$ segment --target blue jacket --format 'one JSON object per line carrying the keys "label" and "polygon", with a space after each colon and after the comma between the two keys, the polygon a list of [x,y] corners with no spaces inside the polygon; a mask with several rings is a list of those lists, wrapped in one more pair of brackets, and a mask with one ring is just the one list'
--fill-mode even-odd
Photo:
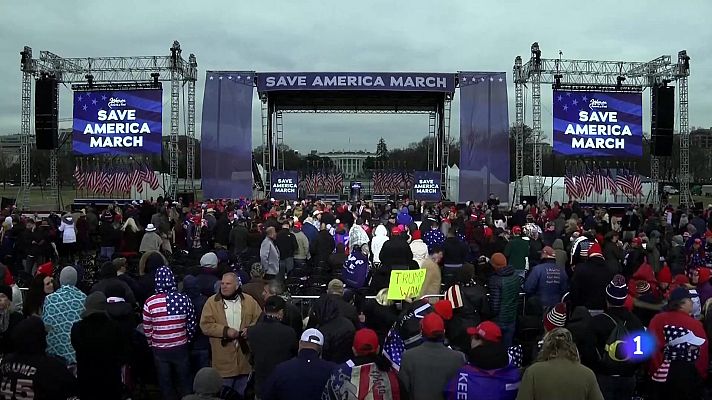
{"label": "blue jacket", "polygon": [[277,365],[263,386],[262,400],[295,400],[320,399],[325,386],[337,364],[323,360],[315,350],[307,349],[301,349],[296,357]]}
{"label": "blue jacket", "polygon": [[313,225],[309,223],[304,223],[301,230],[304,233],[308,240],[310,244],[314,242],[316,239],[318,232],[317,228]]}
{"label": "blue jacket", "polygon": [[544,307],[552,307],[561,301],[562,296],[568,291],[568,278],[563,267],[558,267],[554,260],[544,260],[544,262],[535,266],[526,279],[524,286],[524,290],[527,295],[538,297]]}
{"label": "blue jacket", "polygon": [[358,247],[353,250],[343,266],[342,274],[342,278],[346,286],[353,289],[360,289],[366,285],[369,268],[369,261],[367,256],[362,253],[360,247]]}
{"label": "blue jacket", "polygon": [[519,369],[511,364],[504,368],[492,370],[483,370],[468,364],[461,368],[456,375],[447,385],[445,389],[445,400],[471,400],[475,399],[512,400],[516,398],[521,380],[521,373]]}

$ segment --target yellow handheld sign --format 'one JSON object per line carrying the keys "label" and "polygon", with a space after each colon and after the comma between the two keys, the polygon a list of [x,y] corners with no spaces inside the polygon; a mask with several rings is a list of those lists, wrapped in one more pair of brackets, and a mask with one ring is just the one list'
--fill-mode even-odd
{"label": "yellow handheld sign", "polygon": [[417,297],[420,292],[425,280],[426,270],[422,269],[417,270],[393,270],[391,273],[387,300],[403,300],[409,298]]}

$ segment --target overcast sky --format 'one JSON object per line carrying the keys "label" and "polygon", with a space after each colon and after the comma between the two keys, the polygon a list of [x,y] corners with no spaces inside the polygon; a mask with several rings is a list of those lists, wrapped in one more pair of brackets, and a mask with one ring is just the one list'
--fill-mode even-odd
{"label": "overcast sky", "polygon": [[[182,1],[130,0],[114,1],[42,0],[20,1],[3,0],[0,5],[0,135],[20,132],[20,89],[19,52],[25,44],[32,47],[37,57],[40,50],[48,50],[65,57],[167,55],[173,40],[179,40],[186,60],[189,53],[196,53],[199,66],[197,118],[199,135],[205,70],[306,71],[414,71],[418,72],[505,71],[509,82],[510,122],[514,120],[512,66],[515,55],[528,59],[531,42],[539,41],[543,57],[555,58],[561,49],[565,58],[646,61],[667,53],[675,59],[678,51],[687,48],[693,71],[690,80],[690,125],[712,127],[712,10],[711,0],[688,0],[677,2],[654,0],[636,1],[602,0],[591,2],[542,0],[536,1],[433,1],[319,0],[265,1]],[[299,150],[365,149],[374,151],[378,137],[385,137],[390,148],[406,145],[428,134],[427,116],[335,115],[289,115],[285,117],[285,143]],[[551,89],[543,86],[542,115],[545,136],[551,137]],[[259,104],[255,95],[253,110],[253,146],[261,144]],[[71,118],[71,91],[63,88],[60,118]],[[459,135],[457,100],[453,107],[452,135]],[[164,97],[164,132],[169,132],[169,104]]]}

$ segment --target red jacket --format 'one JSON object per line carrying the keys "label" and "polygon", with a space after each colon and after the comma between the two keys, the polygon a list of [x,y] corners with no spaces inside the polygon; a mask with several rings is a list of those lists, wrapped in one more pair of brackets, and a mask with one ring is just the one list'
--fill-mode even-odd
{"label": "red jacket", "polygon": [[663,329],[664,325],[673,325],[685,328],[691,331],[697,336],[705,339],[705,343],[700,347],[700,357],[696,362],[696,366],[700,375],[705,380],[707,376],[708,356],[708,343],[706,334],[702,324],[684,312],[678,311],[665,311],[654,316],[649,325],[649,331],[656,337],[656,350],[650,362],[650,374],[654,373],[663,361],[663,350],[665,343]]}

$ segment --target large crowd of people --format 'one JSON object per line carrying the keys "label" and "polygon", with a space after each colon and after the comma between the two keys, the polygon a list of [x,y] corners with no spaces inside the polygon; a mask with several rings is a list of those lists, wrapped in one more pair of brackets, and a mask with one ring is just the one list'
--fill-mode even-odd
{"label": "large crowd of people", "polygon": [[[335,202],[236,199],[184,204],[162,198],[39,217],[6,208],[0,236],[0,396],[5,399],[117,399],[140,398],[187,399],[339,400],[394,399],[701,399],[708,395],[709,337],[712,330],[712,208],[693,210],[634,205],[626,208],[586,207],[579,204],[524,204],[505,210],[493,196],[483,203],[426,203],[405,199],[379,204],[367,201]],[[392,270],[425,270],[425,279],[418,295],[401,301],[388,298]],[[633,336],[649,338],[651,345],[630,353]]]}

